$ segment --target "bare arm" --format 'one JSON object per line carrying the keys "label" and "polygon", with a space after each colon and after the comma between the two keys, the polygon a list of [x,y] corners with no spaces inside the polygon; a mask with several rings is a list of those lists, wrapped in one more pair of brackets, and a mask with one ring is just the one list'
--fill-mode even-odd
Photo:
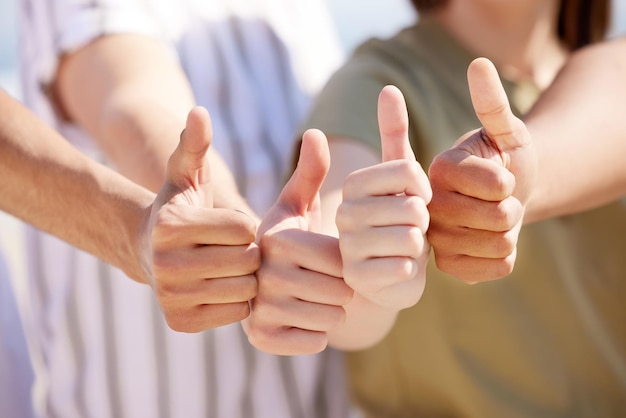
{"label": "bare arm", "polygon": [[148,282],[147,271],[138,264],[140,244],[137,240],[141,231],[146,226],[154,194],[107,168],[96,163],[74,148],[49,127],[4,92],[0,91],[0,196],[0,209],[55,235],[121,268],[131,277],[139,281]]}
{"label": "bare arm", "polygon": [[465,135],[456,146],[436,157],[429,169],[434,196],[430,206],[431,220],[429,235],[439,269],[471,283],[508,276],[515,264],[517,239],[522,222],[528,223],[598,207],[626,195],[626,170],[622,161],[626,146],[626,38],[589,47],[574,54],[553,84],[542,96],[523,122],[513,116],[495,70],[484,59],[474,61],[468,71],[471,93],[475,109],[483,125],[482,130]]}
{"label": "bare arm", "polygon": [[[182,70],[168,48],[164,44],[145,36],[125,34],[100,37],[79,50],[64,57],[59,67],[55,85],[59,104],[69,118],[85,129],[94,139],[120,172],[132,180],[154,191],[158,190],[164,178],[168,157],[177,145],[180,133],[184,127],[187,113],[195,103],[190,87]],[[215,182],[215,205],[223,207],[234,207],[252,213],[238,192],[233,177],[224,163],[214,151],[210,150],[209,154]]]}
{"label": "bare arm", "polygon": [[623,157],[626,153],[626,62],[626,37],[585,48],[572,56],[553,84],[543,95],[527,116],[525,122],[536,146],[539,161],[538,172],[538,181],[531,195],[526,209],[525,222],[529,223],[555,216],[581,211],[604,204],[626,195],[626,167],[623,162]]}
{"label": "bare arm", "polygon": [[[0,208],[120,268],[133,279],[153,286],[168,322],[176,330],[194,332],[240,320],[249,314],[248,300],[256,294],[256,281],[253,274],[260,264],[258,248],[249,245],[255,236],[256,223],[247,215],[228,209],[206,209],[212,199],[211,170],[206,154],[211,142],[210,122],[206,110],[194,109],[189,114],[185,131],[166,168],[165,182],[156,198],[154,194],[117,173],[91,160],[73,147],[16,101],[0,89]],[[220,259],[228,259],[233,264],[207,265],[212,251],[216,251]]]}

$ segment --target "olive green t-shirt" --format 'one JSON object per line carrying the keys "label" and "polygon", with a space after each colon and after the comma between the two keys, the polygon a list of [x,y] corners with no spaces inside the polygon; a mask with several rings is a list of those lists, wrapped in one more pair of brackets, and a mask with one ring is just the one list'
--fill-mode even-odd
{"label": "olive green t-shirt", "polygon": [[[519,237],[517,262],[513,274],[502,280],[468,286],[438,271],[432,259],[429,264],[425,294],[417,305],[401,312],[395,326],[385,340],[371,349],[347,354],[349,378],[354,399],[369,417],[584,417],[626,417],[626,221],[626,204],[618,202],[599,209],[526,226]],[[480,126],[472,108],[466,80],[466,68],[474,57],[432,20],[423,20],[386,41],[371,40],[360,47],[320,94],[303,128],[321,128],[327,135],[353,138],[380,150],[376,111],[378,94],[384,85],[394,84],[404,93],[409,111],[412,148],[426,170],[434,156],[448,148],[461,134]],[[537,94],[530,86],[503,81],[515,112],[526,109]]]}

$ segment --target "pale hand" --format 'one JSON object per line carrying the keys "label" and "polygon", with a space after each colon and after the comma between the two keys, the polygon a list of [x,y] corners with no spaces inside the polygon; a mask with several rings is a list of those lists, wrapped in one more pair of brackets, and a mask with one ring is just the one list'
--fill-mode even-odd
{"label": "pale hand", "polygon": [[351,300],[353,292],[342,279],[342,263],[337,239],[320,233],[321,220],[319,190],[328,170],[330,159],[326,137],[318,130],[309,130],[304,134],[298,166],[276,202],[262,222],[258,232],[258,240],[262,255],[262,264],[257,273],[258,283],[258,296],[251,302],[252,310],[250,317],[243,322],[244,329],[251,344],[259,350],[273,354],[288,355],[317,353],[323,350],[328,343],[327,332],[345,321],[345,312],[343,306]]}
{"label": "pale hand", "polygon": [[378,107],[378,116],[382,150],[382,163],[353,172],[346,179],[343,189],[343,200],[338,209],[336,218],[343,264],[343,275],[346,282],[358,294],[379,306],[395,311],[412,306],[421,298],[425,283],[425,271],[430,251],[430,247],[425,237],[429,224],[428,204],[432,195],[427,176],[416,159],[410,145],[408,132],[409,126],[406,104],[401,92],[393,86],[387,86],[380,93]]}

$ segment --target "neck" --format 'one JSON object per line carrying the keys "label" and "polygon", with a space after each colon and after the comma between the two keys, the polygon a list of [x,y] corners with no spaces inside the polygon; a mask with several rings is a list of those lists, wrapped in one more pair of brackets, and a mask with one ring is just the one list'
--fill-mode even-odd
{"label": "neck", "polygon": [[486,57],[493,61],[504,77],[516,81],[530,81],[543,90],[549,85],[567,58],[567,51],[559,41],[557,33],[557,25],[559,2],[554,0],[488,1],[451,0],[447,5],[433,13],[434,17],[467,48],[478,55]]}

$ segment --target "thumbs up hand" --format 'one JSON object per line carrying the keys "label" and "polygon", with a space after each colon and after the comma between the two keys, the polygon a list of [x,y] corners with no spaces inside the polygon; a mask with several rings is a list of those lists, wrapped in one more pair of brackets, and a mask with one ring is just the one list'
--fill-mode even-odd
{"label": "thumbs up hand", "polygon": [[328,341],[328,332],[344,322],[346,315],[343,306],[351,300],[353,292],[342,279],[342,265],[337,238],[318,233],[321,229],[321,218],[319,190],[328,171],[330,160],[327,140],[319,130],[309,130],[304,135],[297,168],[276,202],[265,217],[259,228],[257,240],[262,251],[262,266],[257,272],[258,284],[258,296],[251,302],[252,310],[250,317],[243,322],[244,329],[251,344],[260,350],[273,354],[287,355],[315,353],[324,350]]}
{"label": "thumbs up hand", "polygon": [[428,238],[433,248],[438,268],[464,281],[471,283],[501,278],[511,273],[516,257],[516,244],[523,220],[524,208],[536,179],[537,159],[530,135],[523,122],[513,114],[493,63],[480,57],[470,64],[468,71],[468,81],[474,109],[483,127],[460,138],[455,146],[439,155],[432,162],[429,172],[433,195],[429,208],[431,219]]}
{"label": "thumbs up hand", "polygon": [[152,207],[144,245],[146,256],[143,263],[169,326],[176,331],[195,332],[239,321],[249,315],[249,302],[256,294],[257,285],[254,273],[260,265],[260,252],[254,243],[256,223],[246,214],[230,209],[213,208],[213,197],[210,168],[207,153],[211,144],[212,134],[209,116],[205,109],[198,107],[191,110],[177,148],[170,157],[165,182]]}
{"label": "thumbs up hand", "polygon": [[394,312],[414,305],[421,297],[425,283],[425,270],[430,250],[425,234],[429,224],[428,204],[432,195],[427,176],[413,154],[409,141],[408,131],[409,125],[406,105],[401,92],[393,86],[387,86],[380,92],[378,106],[378,115],[382,149],[382,163],[353,172],[346,179],[343,189],[343,201],[339,207],[336,219],[343,265],[344,280],[360,296],[379,306]]}

